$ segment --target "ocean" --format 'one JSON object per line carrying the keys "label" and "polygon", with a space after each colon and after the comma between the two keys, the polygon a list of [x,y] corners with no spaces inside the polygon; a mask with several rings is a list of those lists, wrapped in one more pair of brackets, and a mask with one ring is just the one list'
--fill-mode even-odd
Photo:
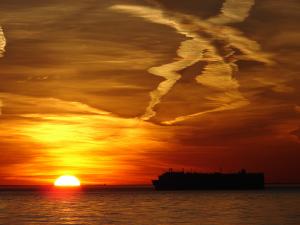
{"label": "ocean", "polygon": [[86,191],[57,192],[55,191],[0,191],[0,225],[38,225],[45,224],[49,225],[64,224],[109,225],[107,224],[134,225],[165,225],[186,224],[209,225],[300,225],[300,189],[292,188],[271,188],[261,191],[172,191],[161,192],[150,189],[114,189],[110,190]]}

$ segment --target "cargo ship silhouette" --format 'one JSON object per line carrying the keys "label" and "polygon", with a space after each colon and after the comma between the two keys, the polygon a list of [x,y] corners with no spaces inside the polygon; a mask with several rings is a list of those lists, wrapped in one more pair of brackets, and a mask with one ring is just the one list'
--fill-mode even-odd
{"label": "cargo ship silhouette", "polygon": [[186,172],[177,172],[170,169],[169,171],[164,173],[159,176],[157,180],[152,181],[153,185],[156,190],[214,190],[223,189],[227,190],[234,189],[240,190],[253,189],[264,189],[264,173],[248,173],[244,169],[236,173],[222,173],[218,172],[214,173],[208,173]]}

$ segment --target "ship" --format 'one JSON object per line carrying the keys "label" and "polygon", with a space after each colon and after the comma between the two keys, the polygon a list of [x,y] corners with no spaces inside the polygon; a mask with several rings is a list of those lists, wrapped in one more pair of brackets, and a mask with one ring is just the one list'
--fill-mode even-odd
{"label": "ship", "polygon": [[164,173],[159,176],[157,180],[153,180],[152,183],[156,190],[239,190],[264,189],[264,173],[248,173],[244,168],[238,172],[234,173],[223,173],[219,172],[211,173],[185,172],[183,171],[177,172],[170,169],[169,171]]}

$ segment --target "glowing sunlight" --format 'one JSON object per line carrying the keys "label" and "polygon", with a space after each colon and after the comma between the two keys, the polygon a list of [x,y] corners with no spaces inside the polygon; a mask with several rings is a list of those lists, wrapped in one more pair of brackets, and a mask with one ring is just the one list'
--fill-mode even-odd
{"label": "glowing sunlight", "polygon": [[54,186],[59,187],[79,187],[81,185],[80,181],[77,177],[69,175],[63,175],[65,176],[61,176],[55,180],[54,185]]}

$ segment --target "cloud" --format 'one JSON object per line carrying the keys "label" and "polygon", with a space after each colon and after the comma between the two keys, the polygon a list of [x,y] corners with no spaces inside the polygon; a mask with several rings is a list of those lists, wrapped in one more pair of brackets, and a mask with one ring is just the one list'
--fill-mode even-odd
{"label": "cloud", "polygon": [[[206,21],[186,14],[165,12],[161,7],[157,9],[148,7],[129,5],[116,5],[110,8],[116,10],[134,15],[155,23],[166,25],[175,29],[177,33],[184,35],[188,40],[183,41],[177,51],[177,55],[181,57],[174,62],[157,67],[150,68],[149,72],[155,75],[165,78],[150,95],[151,99],[145,113],[141,118],[146,121],[157,115],[154,109],[161,101],[162,97],[169,93],[173,87],[181,77],[180,71],[193,65],[198,62],[203,62],[207,64],[195,79],[200,84],[223,93],[215,96],[205,98],[215,102],[216,108],[209,110],[179,117],[173,120],[162,122],[165,124],[171,124],[208,113],[238,108],[248,104],[248,100],[239,92],[239,83],[233,76],[238,69],[236,62],[240,60],[245,60],[256,61],[268,64],[272,64],[268,54],[261,52],[260,47],[258,43],[245,37],[241,32],[233,28],[222,25],[232,22],[241,22],[247,18],[254,1],[244,1],[240,2],[228,0],[224,3],[221,14],[214,19],[212,18]],[[222,45],[223,54],[219,53],[219,48],[213,44],[217,39]]]}
{"label": "cloud", "polygon": [[[122,11],[136,15],[156,23],[158,23],[170,26],[175,29],[178,33],[183,35],[190,39],[182,42],[177,52],[180,59],[172,63],[166,64],[159,67],[153,67],[149,69],[149,72],[155,75],[160,76],[165,78],[165,81],[162,81],[155,90],[150,93],[151,100],[142,119],[147,120],[155,116],[156,112],[154,111],[154,107],[161,102],[161,98],[167,94],[181,77],[180,73],[178,72],[200,61],[204,61],[209,63],[202,74],[198,76],[197,81],[205,86],[214,87],[222,90],[235,89],[239,86],[236,81],[232,79],[232,69],[230,65],[226,63],[221,56],[217,54],[217,49],[213,46],[209,40],[197,34],[192,27],[181,22],[183,16],[173,17],[167,17],[160,9],[153,9],[148,7],[136,6],[117,5],[112,7],[112,9]],[[199,114],[210,112],[211,111],[202,112]],[[188,116],[183,118],[188,118],[193,115]]]}
{"label": "cloud", "polygon": [[210,100],[216,104],[216,108],[210,109],[212,110],[207,110],[188,115],[180,116],[172,120],[164,121],[161,123],[166,125],[170,125],[187,120],[210,113],[219,112],[223,111],[236,109],[245,106],[249,104],[248,100],[243,97],[240,92],[236,90],[237,91],[232,90],[234,91],[226,91],[225,93],[214,96],[206,97]]}
{"label": "cloud", "polygon": [[155,23],[167,25],[173,28],[180,34],[193,39],[189,40],[183,41],[177,51],[177,53],[180,58],[174,62],[157,67],[153,67],[149,69],[149,72],[157,76],[165,77],[165,80],[160,83],[156,89],[150,93],[151,100],[144,114],[141,118],[144,120],[148,120],[157,114],[154,110],[154,107],[161,102],[161,98],[167,94],[181,77],[181,75],[177,72],[188,67],[203,59],[203,53],[204,49],[202,46],[207,44],[205,40],[201,40],[197,35],[191,32],[182,24],[178,20],[173,18],[169,18],[164,15],[163,11],[147,7],[139,6],[116,5],[116,6],[111,7],[111,9],[129,13],[143,18]]}
{"label": "cloud", "polygon": [[[87,105],[79,102],[74,102],[51,98],[33,97],[1,93],[0,97],[4,99],[5,107],[5,113],[0,119],[0,144],[5,152],[0,160],[2,167],[0,181],[11,182],[7,179],[22,179],[27,176],[31,176],[31,181],[52,182],[53,177],[66,173],[79,174],[97,174],[89,179],[89,181],[121,182],[118,178],[120,174],[124,175],[134,168],[140,166],[136,162],[143,152],[148,151],[149,146],[154,147],[163,146],[159,141],[158,132],[150,131],[157,126],[134,118],[123,118],[113,114]],[[18,112],[9,112],[13,109]],[[134,176],[132,182],[136,182]],[[118,171],[121,167],[123,171]]]}
{"label": "cloud", "polygon": [[226,0],[223,4],[221,11],[221,12],[218,16],[208,19],[208,22],[216,24],[221,24],[236,23],[243,22],[249,15],[250,11],[252,7],[255,3],[255,0]]}
{"label": "cloud", "polygon": [[[2,27],[0,25],[0,57],[2,57],[4,52],[5,52],[6,42],[6,41]],[[0,117],[2,113],[2,111],[3,103],[1,99],[0,100]]]}
{"label": "cloud", "polygon": [[2,57],[4,52],[5,52],[6,43],[6,39],[2,28],[0,25],[0,57]]}
{"label": "cloud", "polygon": [[88,114],[103,115],[107,115],[111,113],[103,111],[82,103],[73,101],[66,101],[54,98],[50,98],[34,97],[14,94],[4,93],[0,93],[0,97],[3,102],[3,106],[5,110],[5,114],[6,116],[18,114],[21,115],[31,114],[40,113],[38,114],[46,113],[67,114],[65,113],[80,114]]}
{"label": "cloud", "polygon": [[295,91],[293,87],[288,86],[285,82],[287,82],[283,79],[279,79],[275,77],[272,77],[272,79],[270,79],[263,77],[257,77],[253,79],[257,81],[264,87],[268,87],[269,86],[272,90],[273,91],[277,93],[291,93]]}
{"label": "cloud", "polygon": [[180,59],[172,63],[166,64],[159,67],[153,67],[149,69],[149,72],[155,75],[160,76],[165,78],[166,80],[161,82],[158,86],[156,90],[150,92],[151,100],[147,108],[145,113],[141,119],[148,120],[157,114],[154,110],[154,107],[161,102],[161,98],[167,94],[181,77],[179,71],[180,71],[202,60],[203,60],[203,53],[205,49],[203,46],[207,45],[206,41],[199,38],[193,38],[195,39],[185,41],[181,43],[181,45],[177,51],[177,53]]}
{"label": "cloud", "polygon": [[[278,14],[278,10],[297,11],[295,6],[286,10],[287,2],[280,3],[273,0],[257,1],[254,14],[243,24],[232,27],[226,24],[208,22],[205,18],[220,17],[222,0],[195,0],[183,1],[161,0],[163,8],[127,7],[125,11],[131,16],[122,15],[106,8],[117,1],[93,1],[80,1],[61,8],[64,3],[57,5],[56,1],[21,1],[4,0],[0,3],[2,11],[0,21],[12,46],[9,50],[9,57],[1,62],[0,97],[3,101],[3,114],[0,118],[1,171],[0,182],[27,184],[34,181],[51,183],[55,177],[63,173],[74,173],[88,182],[147,183],[166,168],[193,168],[197,170],[215,171],[220,166],[226,171],[242,167],[252,170],[262,170],[279,182],[292,177],[297,178],[299,151],[299,100],[296,62],[295,47],[297,37],[290,14]],[[263,64],[272,65],[272,58],[249,36],[263,44],[264,49],[277,53],[278,67],[266,68]],[[154,121],[169,125],[181,122],[180,126],[161,126],[135,118],[144,115]],[[161,97],[158,103],[149,101],[149,92]],[[262,3],[269,10],[269,14],[259,11]],[[278,54],[279,49],[287,49],[289,54]],[[273,128],[273,124],[285,124],[288,119],[289,124]],[[242,18],[243,10],[239,10],[236,18]],[[32,2],[46,6],[34,7]],[[140,4],[145,1],[125,1]],[[275,179],[282,172],[282,179]],[[277,33],[286,34],[275,38]],[[278,5],[274,10],[272,4]],[[81,8],[77,4],[86,5]]]}

